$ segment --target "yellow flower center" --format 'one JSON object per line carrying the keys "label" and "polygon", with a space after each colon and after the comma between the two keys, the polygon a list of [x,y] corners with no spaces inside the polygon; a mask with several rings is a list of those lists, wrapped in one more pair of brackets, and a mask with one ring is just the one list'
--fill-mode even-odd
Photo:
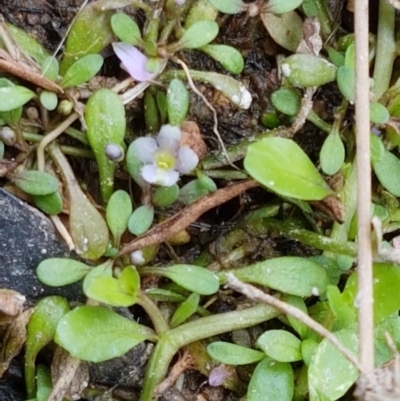
{"label": "yellow flower center", "polygon": [[170,170],[174,168],[175,166],[175,158],[173,154],[168,150],[158,150],[155,155],[155,163],[158,168],[164,170]]}

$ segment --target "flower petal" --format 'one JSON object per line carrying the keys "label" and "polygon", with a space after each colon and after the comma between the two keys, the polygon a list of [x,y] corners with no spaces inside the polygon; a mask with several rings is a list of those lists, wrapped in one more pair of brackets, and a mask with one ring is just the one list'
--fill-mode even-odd
{"label": "flower petal", "polygon": [[174,185],[178,181],[179,177],[179,173],[174,170],[166,170],[158,168],[155,164],[150,164],[143,167],[141,171],[144,180],[151,184],[155,184],[168,187]]}
{"label": "flower petal", "polygon": [[157,137],[157,142],[161,149],[167,149],[171,151],[175,154],[178,152],[180,144],[181,136],[181,132],[179,127],[173,126],[168,124],[162,126],[159,133]]}
{"label": "flower petal", "polygon": [[155,139],[150,137],[141,137],[134,140],[131,146],[132,146],[137,157],[142,163],[152,163],[154,160],[154,156],[158,149],[158,146]]}
{"label": "flower petal", "polygon": [[147,61],[147,57],[136,48],[128,43],[121,42],[117,42],[112,44],[115,53],[121,61],[125,70],[137,81],[148,81],[152,79],[156,75],[147,71],[146,66]]}
{"label": "flower petal", "polygon": [[190,148],[186,146],[184,146],[179,149],[178,154],[177,161],[176,170],[183,174],[187,173],[193,170],[197,165],[199,161],[199,159],[196,153]]}

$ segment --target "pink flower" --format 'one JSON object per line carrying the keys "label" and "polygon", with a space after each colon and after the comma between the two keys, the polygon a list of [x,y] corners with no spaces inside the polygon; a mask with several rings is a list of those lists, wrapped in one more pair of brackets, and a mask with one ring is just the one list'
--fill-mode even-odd
{"label": "pink flower", "polygon": [[126,71],[137,81],[142,82],[151,80],[156,74],[151,73],[146,69],[147,57],[141,52],[137,48],[130,44],[122,42],[117,42],[112,44],[115,53],[120,60],[122,64],[122,68]]}

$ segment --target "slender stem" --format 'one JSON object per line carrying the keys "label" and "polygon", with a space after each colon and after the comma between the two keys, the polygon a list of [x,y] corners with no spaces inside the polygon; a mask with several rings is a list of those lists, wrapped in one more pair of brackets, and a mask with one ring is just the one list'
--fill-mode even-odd
{"label": "slender stem", "polygon": [[44,154],[45,148],[68,128],[75,120],[79,118],[79,113],[74,112],[65,120],[52,131],[44,136],[37,149],[37,154],[38,170],[44,170],[45,164],[45,158]]}
{"label": "slender stem", "polygon": [[[356,80],[355,111],[357,152],[356,157],[358,169],[357,174],[357,187],[358,233],[357,237],[358,253],[358,295],[359,304],[358,317],[360,348],[359,359],[365,373],[374,371],[374,335],[373,312],[373,287],[372,264],[371,227],[371,174],[370,151],[370,131],[369,100],[369,62],[368,58],[369,52],[369,37],[368,23],[369,17],[368,0],[356,0],[355,5],[355,38],[356,60]],[[385,26],[380,26],[378,34],[393,35],[393,28],[391,34],[387,31],[390,27],[390,21],[382,21],[382,14],[391,19],[390,13],[394,16],[394,11],[387,10],[388,5],[385,1],[381,0],[380,4],[381,10],[379,23]],[[378,98],[387,88],[390,81],[392,62],[390,62],[390,66],[385,64],[384,71],[389,74],[387,78],[377,74],[378,84],[375,89]],[[378,39],[378,54],[391,52],[390,48],[379,48],[383,43]],[[389,60],[386,56],[385,61],[389,64]]]}
{"label": "slender stem", "polygon": [[152,401],[154,396],[154,391],[166,375],[173,356],[177,353],[179,349],[193,342],[235,330],[247,328],[269,320],[278,316],[279,312],[272,307],[261,304],[244,310],[212,315],[182,325],[165,333],[156,345],[149,360],[147,367],[140,401]]}
{"label": "slender stem", "polygon": [[[375,61],[373,78],[374,82],[373,90],[376,100],[380,98],[385,91],[389,88],[392,74],[393,64],[395,57],[396,47],[394,34],[395,30],[395,9],[385,0],[379,0],[379,14],[377,38],[377,51]],[[364,21],[359,21],[359,23],[363,23],[365,28],[368,24],[368,18]],[[361,10],[363,1],[358,5]],[[367,81],[362,84],[367,86]],[[359,0],[356,0],[355,4],[359,3]],[[358,33],[356,33],[356,44]],[[355,21],[357,22],[357,17]],[[368,97],[363,100],[368,99]]]}
{"label": "slender stem", "polygon": [[143,292],[140,292],[138,303],[146,312],[149,316],[154,326],[156,332],[158,336],[160,336],[169,330],[169,327],[156,304]]}
{"label": "slender stem", "polygon": [[319,128],[323,131],[329,134],[332,130],[332,126],[319,117],[317,113],[312,110],[308,113],[308,114],[306,118],[309,121]]}

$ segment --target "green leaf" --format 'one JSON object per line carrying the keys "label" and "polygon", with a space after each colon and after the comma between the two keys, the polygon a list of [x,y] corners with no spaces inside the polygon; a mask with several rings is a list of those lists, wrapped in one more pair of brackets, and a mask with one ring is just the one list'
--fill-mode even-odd
{"label": "green leaf", "polygon": [[292,116],[296,116],[300,110],[301,104],[301,97],[299,93],[295,90],[291,88],[282,88],[272,93],[271,98],[271,102],[274,107],[279,111],[287,115]]}
{"label": "green leaf", "polygon": [[0,112],[7,112],[22,106],[34,97],[35,93],[28,89],[22,86],[14,85],[12,86],[0,87]]}
{"label": "green leaf", "polygon": [[38,208],[44,212],[50,215],[57,215],[62,212],[63,208],[63,201],[62,197],[58,191],[57,191],[47,195],[42,195],[32,196],[33,201]]}
{"label": "green leaf", "polygon": [[269,34],[276,43],[282,47],[295,53],[303,38],[303,22],[300,16],[295,11],[280,15],[276,15],[272,13],[268,13],[262,12],[260,15],[262,21]]}
{"label": "green leaf", "polygon": [[239,13],[245,10],[247,6],[242,0],[210,0],[210,2],[215,8],[224,13],[229,14],[234,14]]}
{"label": "green leaf", "polygon": [[142,205],[135,210],[130,217],[128,223],[128,228],[131,233],[138,236],[144,234],[151,226],[153,222],[154,218],[154,208],[150,205]]}
{"label": "green leaf", "polygon": [[201,295],[210,295],[216,293],[219,288],[219,281],[216,275],[206,268],[194,265],[183,264],[179,264],[163,268],[151,268],[152,273],[167,277],[182,287],[194,292],[198,293]]}
{"label": "green leaf", "polygon": [[113,260],[111,259],[110,259],[105,262],[92,269],[85,277],[84,281],[83,282],[83,291],[86,293],[92,280],[100,276],[103,277],[112,277]]}
{"label": "green leaf", "polygon": [[167,110],[169,123],[174,126],[180,127],[184,120],[186,119],[189,107],[189,93],[182,81],[178,79],[173,79],[170,83],[168,87],[167,96]]}
{"label": "green leaf", "polygon": [[388,109],[382,104],[378,102],[371,102],[370,105],[370,120],[372,123],[379,124],[384,124],[388,122],[390,118],[390,115]]}
{"label": "green leaf", "polygon": [[400,181],[398,178],[400,175],[400,159],[398,158],[392,153],[386,150],[378,162],[372,159],[372,163],[374,172],[378,178],[383,187],[392,194],[398,197],[400,196]]}
{"label": "green leaf", "polygon": [[[400,299],[398,295],[398,290],[400,287],[400,270],[397,265],[386,263],[374,263],[373,268],[374,314],[374,320],[376,324],[392,314],[397,312],[400,308]],[[357,295],[357,289],[358,273],[354,272],[349,278],[346,283],[342,296],[344,300],[349,306],[353,306]]]}
{"label": "green leaf", "polygon": [[315,351],[319,344],[315,339],[310,338],[302,341],[301,346],[301,351],[303,360],[307,367],[310,365],[313,354],[314,355]]}
{"label": "green leaf", "polygon": [[207,54],[215,60],[219,62],[226,70],[234,74],[240,74],[243,70],[244,66],[244,62],[243,58],[241,54],[238,50],[233,47],[225,45],[215,44],[209,44],[202,47],[200,50]]}
{"label": "green leaf", "polygon": [[56,335],[55,339],[56,343],[65,349],[73,356],[80,359],[92,362],[100,362],[121,356],[138,344],[146,340],[155,340],[154,332],[150,329],[135,322],[123,317],[108,309],[96,306],[80,306],[67,314],[61,319],[57,327]]}
{"label": "green leaf", "polygon": [[309,158],[299,146],[292,140],[284,138],[274,137],[269,137],[248,145],[247,153],[244,162],[245,169],[252,177],[272,191],[282,196],[305,200],[321,200],[332,193],[314,165]]}
{"label": "green leaf", "polygon": [[96,301],[116,307],[128,307],[134,305],[137,301],[137,292],[126,291],[119,280],[113,277],[97,276],[92,278],[86,286],[84,292],[87,297]]}
{"label": "green leaf", "polygon": [[60,86],[64,88],[68,88],[76,86],[84,83],[88,81],[96,75],[100,70],[103,64],[103,58],[98,54],[88,54],[79,59],[70,66],[63,77]]}
{"label": "green leaf", "polygon": [[135,149],[133,145],[134,141],[133,143],[132,141],[128,148],[128,150],[126,154],[126,163],[127,169],[129,173],[132,178],[139,186],[143,187],[146,183],[142,177],[141,173],[142,163],[138,155],[136,154]]}
{"label": "green leaf", "polygon": [[195,201],[208,194],[210,194],[208,190],[202,183],[199,179],[195,179],[184,185],[180,190],[179,197],[180,201],[187,205]]}
{"label": "green leaf", "polygon": [[371,149],[370,147],[372,163],[377,163],[382,159],[385,154],[386,150],[382,140],[372,133],[370,136],[370,143]]}
{"label": "green leaf", "polygon": [[261,361],[265,357],[264,353],[242,346],[226,342],[218,341],[212,343],[207,346],[207,351],[210,356],[215,360],[222,363],[236,366],[249,364]]}
{"label": "green leaf", "polygon": [[54,82],[57,80],[59,72],[59,64],[57,60],[54,56],[48,56],[41,64],[41,71],[43,75],[44,76],[48,79]]}
{"label": "green leaf", "polygon": [[191,316],[195,313],[199,304],[200,298],[199,294],[193,293],[183,302],[182,302],[176,310],[171,318],[170,323],[171,328],[176,327],[183,323]]}
{"label": "green leaf", "polygon": [[51,296],[44,298],[38,302],[27,326],[27,338],[25,346],[25,376],[26,386],[29,398],[35,397],[35,360],[37,355],[43,348],[46,345],[53,340],[58,322],[69,310],[68,302],[63,298],[59,296]]}
{"label": "green leaf", "polygon": [[14,183],[21,189],[25,192],[32,195],[47,195],[53,193],[58,189],[59,183],[57,179],[51,174],[43,171],[31,170],[24,170],[26,171],[19,172],[13,177]]}
{"label": "green leaf", "polygon": [[193,49],[201,47],[206,45],[212,41],[218,35],[219,29],[219,25],[214,21],[199,21],[188,28],[183,34],[178,43],[180,47],[188,49]]}
{"label": "green leaf", "polygon": [[339,67],[337,73],[337,81],[339,89],[342,94],[345,98],[351,102],[355,102],[355,70],[348,66],[344,65]]}
{"label": "green leaf", "polygon": [[[289,294],[296,295],[302,297],[317,296],[324,293],[329,282],[328,276],[324,268],[319,264],[307,258],[287,256],[274,258],[259,262],[245,267],[237,268],[231,272],[240,280],[261,285]],[[224,283],[227,271],[219,273],[221,281]]]}
{"label": "green leaf", "polygon": [[93,94],[88,100],[85,111],[85,118],[87,126],[87,137],[95,155],[99,170],[100,178],[100,187],[103,200],[107,203],[113,192],[115,163],[111,162],[107,157],[105,153],[106,145],[110,143],[116,144],[121,146],[125,135],[126,124],[125,111],[124,105],[118,95],[111,90],[107,89],[100,89]]}
{"label": "green leaf", "polygon": [[256,345],[268,356],[280,362],[293,362],[302,360],[301,347],[301,340],[289,332],[284,330],[268,330],[257,339]]}
{"label": "green leaf", "polygon": [[281,14],[290,12],[294,10],[302,4],[303,0],[284,0],[286,1],[278,0],[269,0],[267,4],[267,8],[268,12],[276,14]]}
{"label": "green leaf", "polygon": [[152,203],[156,206],[161,207],[165,207],[170,205],[176,201],[179,195],[179,185],[175,184],[169,187],[158,187],[154,192],[152,196]]}
{"label": "green leaf", "polygon": [[53,92],[47,91],[48,90],[44,90],[40,93],[39,98],[41,103],[44,108],[50,111],[55,110],[58,104],[58,99],[57,95]]}
{"label": "green leaf", "polygon": [[115,245],[117,248],[119,243],[122,235],[126,230],[128,226],[128,222],[130,217],[132,213],[132,202],[130,196],[126,191],[122,190],[116,190],[112,195],[107,205],[106,212],[106,217],[107,223],[114,238]]}
{"label": "green leaf", "polygon": [[45,59],[50,56],[49,52],[37,41],[33,37],[23,30],[10,23],[6,22],[5,23],[8,32],[12,37],[18,47],[24,51],[36,61],[41,65]]}
{"label": "green leaf", "polygon": [[93,268],[83,263],[72,259],[64,258],[50,258],[41,262],[38,266],[36,272],[38,278],[42,283],[52,287],[58,287],[71,284],[83,279],[91,269]]}
{"label": "green leaf", "polygon": [[189,10],[185,18],[184,24],[184,28],[187,29],[192,25],[200,21],[208,20],[215,21],[218,15],[218,10],[213,6],[209,0],[196,0]]}
{"label": "green leaf", "polygon": [[320,156],[321,167],[325,174],[329,175],[333,175],[337,173],[340,169],[344,162],[345,158],[345,148],[340,136],[337,132],[332,132],[327,136],[321,149]]}
{"label": "green leaf", "polygon": [[97,2],[86,5],[84,9],[80,11],[72,26],[67,38],[65,50],[60,69],[61,74],[64,75],[71,65],[78,59],[88,54],[96,54],[100,52],[115,39],[114,35],[111,29],[110,19],[114,12],[108,10],[104,11],[98,8]]}
{"label": "green leaf", "polygon": [[291,84],[297,87],[310,87],[323,85],[333,81],[336,79],[337,67],[321,57],[309,54],[294,54],[285,59],[282,65],[282,72],[283,74]]}
{"label": "green leaf", "polygon": [[[331,400],[336,400],[345,394],[358,377],[358,371],[350,361],[333,345],[325,338],[319,345],[312,357],[308,372],[310,395],[310,400],[318,400],[318,393],[322,393]],[[349,328],[334,333],[338,340],[349,350],[355,355],[357,354],[358,342],[358,338],[354,328]]]}
{"label": "green leaf", "polygon": [[247,401],[264,401],[268,400],[279,401],[292,401],[294,390],[294,377],[293,370],[290,364],[288,363],[277,362],[267,357],[258,364],[250,380],[247,393]]}
{"label": "green leaf", "polygon": [[129,44],[136,45],[142,41],[140,30],[137,24],[131,17],[124,13],[115,13],[111,18],[111,26],[114,33],[121,41]]}
{"label": "green leaf", "polygon": [[[293,328],[300,336],[303,339],[307,337],[309,329],[308,328],[304,323],[293,317],[287,314],[287,318],[289,322]],[[290,295],[286,295],[284,299],[288,304],[293,306],[299,309],[306,314],[308,314],[307,306],[306,305],[304,301],[301,297]]]}
{"label": "green leaf", "polygon": [[330,308],[332,312],[336,319],[335,324],[335,329],[342,329],[347,327],[352,326],[356,323],[357,319],[356,314],[356,309],[354,305],[350,305],[345,301],[345,297],[341,294],[337,286],[329,285],[327,288],[327,297]]}
{"label": "green leaf", "polygon": [[160,130],[160,125],[158,107],[155,98],[153,94],[152,88],[150,88],[145,91],[144,100],[144,113],[147,131],[154,134]]}

